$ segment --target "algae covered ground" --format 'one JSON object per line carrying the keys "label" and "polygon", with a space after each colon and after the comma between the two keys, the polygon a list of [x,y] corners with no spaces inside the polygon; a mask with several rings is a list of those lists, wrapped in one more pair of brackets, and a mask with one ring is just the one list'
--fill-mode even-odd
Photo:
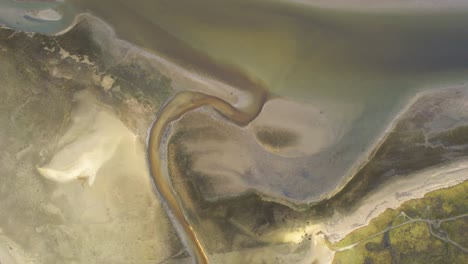
{"label": "algae covered ground", "polygon": [[439,190],[426,194],[423,198],[407,201],[396,210],[388,209],[378,217],[372,220],[368,226],[354,231],[337,243],[331,245],[336,252],[333,264],[376,263],[382,264],[390,263],[468,263],[468,180],[453,187]]}

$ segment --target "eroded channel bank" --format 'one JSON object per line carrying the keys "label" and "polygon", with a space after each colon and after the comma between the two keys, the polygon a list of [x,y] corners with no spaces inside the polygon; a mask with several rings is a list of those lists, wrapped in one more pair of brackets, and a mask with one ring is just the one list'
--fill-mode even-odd
{"label": "eroded channel bank", "polygon": [[205,106],[211,107],[236,124],[242,126],[246,125],[256,117],[262,108],[259,107],[253,111],[244,111],[237,109],[228,103],[218,98],[204,94],[195,92],[183,92],[178,94],[167,103],[161,110],[151,128],[148,138],[148,158],[152,176],[157,190],[166,206],[166,208],[177,226],[184,231],[180,233],[181,239],[187,244],[188,249],[196,260],[196,263],[208,263],[207,255],[196,234],[184,213],[183,205],[178,200],[177,195],[173,189],[169,178],[161,161],[165,159],[161,154],[161,142],[168,126],[171,122],[179,118],[184,114],[194,109]]}

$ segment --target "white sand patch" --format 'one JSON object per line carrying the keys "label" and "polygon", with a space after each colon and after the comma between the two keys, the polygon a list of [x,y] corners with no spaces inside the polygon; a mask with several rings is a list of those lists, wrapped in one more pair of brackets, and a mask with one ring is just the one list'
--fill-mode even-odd
{"label": "white sand patch", "polygon": [[[84,91],[76,94],[76,106],[72,112],[72,123],[58,143],[61,148],[47,165],[38,170],[46,177],[58,182],[71,181],[66,183],[56,184],[40,207],[45,217],[49,217],[61,224],[39,224],[33,228],[34,233],[25,235],[45,239],[53,239],[58,242],[52,253],[40,247],[31,249],[24,246],[25,250],[34,255],[34,261],[47,257],[60,259],[67,258],[67,263],[157,263],[171,255],[177,245],[174,232],[158,199],[154,194],[146,162],[145,145],[117,117],[112,110],[97,101],[90,92]],[[92,187],[88,188],[75,180],[87,176],[86,180]],[[23,244],[30,239],[13,237]]]}
{"label": "white sand patch", "polygon": [[319,233],[321,225],[311,224],[303,227],[297,228],[295,230],[284,232],[286,231],[277,230],[273,231],[271,235],[267,234],[266,237],[270,236],[268,239],[277,243],[284,243],[297,244],[308,243],[308,249],[303,252],[307,252],[306,253],[304,258],[295,263],[307,263],[326,264],[331,263],[334,253],[326,244],[324,234]]}
{"label": "white sand patch", "polygon": [[93,66],[95,65],[91,62],[89,60],[88,56],[86,55],[83,56],[83,58],[82,60],[79,56],[72,54],[61,47],[60,46],[59,55],[60,55],[62,60],[69,58],[78,63],[82,63],[88,65]]}
{"label": "white sand patch", "polygon": [[48,9],[37,10],[26,12],[26,16],[28,16],[34,19],[36,19],[46,21],[58,21],[62,19],[64,17],[60,13],[53,9],[50,8]]}
{"label": "white sand patch", "polygon": [[103,89],[107,91],[107,90],[111,89],[115,81],[110,75],[105,75],[102,80],[101,83],[101,87],[102,85]]}
{"label": "white sand patch", "polygon": [[[237,250],[221,253],[208,254],[211,262],[209,263],[221,264],[236,264],[240,263],[259,264],[269,263],[282,264],[288,264],[292,263],[297,264],[328,264],[332,262],[333,252],[329,250],[325,243],[322,235],[318,235],[310,240],[306,239],[300,243],[283,243]],[[182,259],[173,259],[168,261],[167,264],[188,264],[192,263],[191,258],[184,258]]]}
{"label": "white sand patch", "polygon": [[78,102],[78,107],[73,113],[72,124],[60,141],[62,148],[52,159],[50,163],[38,169],[41,175],[49,179],[61,182],[66,182],[78,179],[86,180],[90,187],[94,182],[97,174],[100,168],[113,156],[121,141],[126,138],[133,138],[136,136],[112,113],[103,107],[98,105],[94,100],[89,93],[79,93],[76,98]]}

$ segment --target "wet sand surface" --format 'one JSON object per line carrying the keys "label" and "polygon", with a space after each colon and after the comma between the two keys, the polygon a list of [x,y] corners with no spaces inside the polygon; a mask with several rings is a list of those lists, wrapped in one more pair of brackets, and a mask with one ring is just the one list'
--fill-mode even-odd
{"label": "wet sand surface", "polygon": [[[170,183],[162,148],[168,126],[187,112],[203,106],[211,106],[226,119],[241,126],[247,125],[259,115],[266,100],[275,96],[290,97],[293,104],[308,104],[314,107],[302,109],[308,113],[327,116],[318,128],[303,128],[300,123],[287,125],[290,131],[265,129],[273,123],[292,118],[275,114],[275,109],[265,110],[265,117],[251,123],[257,142],[266,150],[282,158],[302,158],[311,162],[311,168],[319,171],[319,179],[333,185],[322,193],[294,192],[285,189],[279,198],[300,203],[317,202],[328,194],[328,198],[346,183],[367,157],[368,152],[382,135],[401,106],[418,91],[463,82],[468,78],[468,14],[465,11],[368,13],[314,8],[298,9],[295,6],[276,5],[268,2],[231,2],[221,4],[214,1],[136,1],[131,4],[123,1],[74,1],[77,12],[88,11],[106,21],[115,29],[116,35],[187,70],[193,79],[210,78],[228,85],[242,99],[234,103],[200,92],[182,92],[175,96],[160,111],[148,135],[148,157],[155,184],[166,208],[179,230],[179,234],[198,263],[207,263],[206,253]],[[303,139],[302,144],[310,144],[312,148],[281,150],[265,143],[279,133],[308,134],[304,131],[311,129],[311,133],[325,139],[322,145]],[[329,140],[327,131],[321,131],[326,123],[330,130],[340,132]],[[345,118],[348,125],[335,129]],[[352,116],[338,116],[334,113],[347,112]],[[277,110],[285,107],[286,104],[276,104]]]}
{"label": "wet sand surface", "polygon": [[[40,34],[29,34],[0,27],[0,78],[2,82],[0,89],[0,198],[1,212],[7,212],[0,217],[0,262],[8,264],[38,263],[152,263],[163,260],[178,251],[181,245],[160,201],[155,197],[145,159],[146,155],[144,140],[139,135],[140,125],[146,131],[156,111],[150,107],[159,107],[159,101],[165,101],[172,89],[155,70],[151,68],[151,77],[139,82],[133,71],[118,70],[132,65],[137,67],[134,61],[121,62],[119,67],[105,61],[103,52],[96,56],[98,51],[90,37],[90,21],[82,21],[64,35],[52,37]],[[131,95],[156,85],[158,90],[157,96],[150,92],[145,93],[145,102]],[[115,81],[112,88],[108,90],[110,71]],[[145,74],[147,68],[141,67],[137,74]],[[144,63],[144,58],[140,58],[137,63]],[[100,26],[94,24],[93,30]]]}
{"label": "wet sand surface", "polygon": [[[401,104],[419,88],[442,84],[446,81],[464,81],[468,63],[467,38],[460,37],[459,32],[467,30],[462,26],[467,19],[466,13],[440,14],[367,14],[336,11],[310,10],[303,12],[292,8],[283,10],[260,3],[231,2],[226,6],[209,1],[195,4],[189,1],[171,2],[162,1],[151,4],[145,1],[130,4],[123,2],[113,2],[112,14],[108,12],[107,3],[82,1],[78,5],[110,23],[116,30],[117,35],[195,72],[224,82],[240,90],[246,90],[255,95],[267,90],[279,95],[300,98],[311,104],[319,104],[324,101],[338,102],[332,111],[344,111],[343,104],[354,103],[364,110],[352,118],[357,120],[344,131],[350,131],[337,138],[319,155],[312,155],[307,158],[318,163],[321,178],[337,184],[330,192],[343,185],[353,168],[360,165],[359,160],[378,138]],[[160,143],[168,123],[196,107],[207,105],[223,105],[219,111],[228,119],[239,119],[238,110],[214,97],[208,96],[194,105],[180,108],[177,96],[165,106],[172,107],[172,102],[179,106],[176,114],[165,115],[174,111],[164,108],[153,125],[149,140],[149,157],[154,179],[159,192],[182,229],[181,236],[186,242],[194,257],[201,263],[207,262],[206,254],[195,233],[186,218],[167,177],[163,175],[159,157]],[[248,108],[261,109],[264,101],[250,98]],[[301,195],[288,194],[285,190],[286,197],[301,199]],[[191,102],[186,97],[182,102]],[[338,163],[332,157],[339,157]],[[252,120],[257,114],[246,119]],[[383,102],[378,97],[386,97]],[[337,123],[340,119],[329,121]],[[303,200],[310,201],[306,195]]]}
{"label": "wet sand surface", "polygon": [[246,125],[258,115],[260,107],[251,113],[247,112],[243,112],[233,107],[229,104],[219,99],[204,94],[191,92],[184,92],[178,94],[167,103],[161,110],[151,128],[148,138],[148,158],[153,179],[157,190],[166,206],[176,225],[184,231],[180,233],[182,239],[186,242],[189,250],[197,263],[209,263],[206,254],[194,230],[184,214],[184,208],[177,199],[177,195],[172,188],[170,180],[165,171],[166,169],[161,162],[164,158],[161,154],[161,144],[168,125],[173,121],[179,118],[187,112],[202,106],[210,106],[238,125]]}
{"label": "wet sand surface", "polygon": [[[239,91],[247,91],[255,94],[265,91],[311,105],[320,112],[330,115],[327,122],[336,127],[344,122],[333,113],[347,112],[351,104],[356,109],[348,119],[353,121],[342,127],[345,134],[328,143],[326,148],[313,155],[304,155],[318,174],[332,182],[339,182],[344,175],[350,175],[366,158],[367,153],[381,136],[396,114],[416,92],[429,88],[442,87],[462,82],[467,79],[468,67],[467,34],[459,34],[468,30],[462,25],[467,23],[468,17],[464,9],[446,11],[425,10],[421,11],[392,9],[385,12],[327,9],[312,5],[300,8],[296,5],[264,1],[229,1],[221,3],[209,1],[135,1],[130,4],[124,1],[70,1],[77,9],[95,14],[109,23],[116,31],[117,36],[157,54],[193,72],[227,83]],[[308,201],[312,198],[304,193],[297,193],[289,199]],[[248,105],[255,108],[262,102],[250,97]],[[285,122],[279,116],[276,122]]]}
{"label": "wet sand surface", "polygon": [[[286,97],[311,106],[312,111],[322,113],[330,127],[337,127],[346,132],[330,141],[317,152],[310,151],[302,156],[312,164],[316,173],[332,182],[339,182],[345,175],[349,175],[366,159],[366,155],[405,102],[420,90],[462,82],[466,79],[468,55],[466,34],[459,34],[467,30],[463,26],[468,19],[464,11],[405,11],[393,10],[382,12],[362,12],[320,8],[317,4],[298,9],[297,5],[263,1],[228,1],[222,4],[211,1],[135,1],[130,4],[123,1],[71,1],[76,12],[91,12],[109,23],[115,30],[118,37],[122,38],[172,62],[187,71],[183,75],[203,76],[215,79],[232,87],[231,91],[203,91],[224,99],[234,94],[240,104],[235,107],[261,108],[263,94],[270,93]],[[287,198],[299,201],[310,201],[310,195],[297,192]],[[343,126],[343,118],[333,113],[351,112],[346,118],[352,121]],[[190,89],[192,84],[187,83],[180,89]],[[284,117],[278,116],[276,122],[285,122]],[[349,111],[349,104],[356,110]]]}

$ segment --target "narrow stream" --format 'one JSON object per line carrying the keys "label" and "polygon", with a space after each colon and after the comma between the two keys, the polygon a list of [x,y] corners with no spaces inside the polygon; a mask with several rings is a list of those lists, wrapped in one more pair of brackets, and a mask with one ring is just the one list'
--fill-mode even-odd
{"label": "narrow stream", "polygon": [[[257,117],[270,93],[314,103],[324,101],[338,102],[336,111],[344,111],[341,102],[350,102],[360,105],[364,109],[342,140],[332,147],[323,161],[335,156],[346,157],[338,165],[322,162],[323,177],[338,183],[364,149],[369,149],[400,107],[401,101],[420,90],[468,80],[468,15],[464,10],[443,13],[429,12],[388,13],[384,14],[336,11],[313,8],[301,10],[266,1],[252,3],[229,1],[227,6],[209,0],[197,2],[189,1],[135,1],[130,4],[125,1],[72,0],[73,8],[66,5],[18,3],[11,1],[2,1],[2,8],[10,13],[1,14],[4,19],[1,23],[18,29],[46,33],[56,33],[70,24],[77,12],[89,12],[108,22],[115,30],[119,37],[164,57],[191,72],[215,79],[233,87],[235,91],[247,92],[248,98],[238,107],[215,96],[198,92],[182,92],[170,99],[160,111],[150,129],[147,153],[152,179],[163,203],[187,248],[196,263],[208,263],[207,255],[172,187],[165,166],[162,142],[170,124],[188,112],[201,107],[211,107],[236,125],[245,126]],[[30,19],[23,9],[34,10],[42,8],[61,9],[63,20],[38,23]],[[310,163],[314,162],[317,156],[310,156]]]}
{"label": "narrow stream", "polygon": [[249,111],[238,109],[226,102],[218,98],[198,92],[183,92],[178,94],[170,100],[161,110],[157,116],[150,130],[147,146],[148,160],[152,178],[157,191],[161,197],[166,210],[177,229],[180,237],[189,251],[193,258],[195,263],[204,264],[209,262],[205,251],[196,234],[184,213],[183,205],[178,200],[177,195],[174,191],[162,161],[166,159],[161,154],[161,143],[165,132],[169,124],[179,118],[186,113],[200,107],[208,106],[216,110],[229,120],[240,126],[245,126],[259,114],[266,94],[259,87],[254,105],[257,106]]}

